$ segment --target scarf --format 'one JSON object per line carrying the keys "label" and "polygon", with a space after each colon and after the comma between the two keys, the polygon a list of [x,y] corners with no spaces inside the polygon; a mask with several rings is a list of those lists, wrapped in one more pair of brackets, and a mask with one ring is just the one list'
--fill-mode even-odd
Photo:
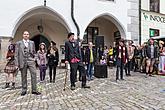
{"label": "scarf", "polygon": [[122,60],[124,62],[122,63],[126,63],[126,48],[124,46],[122,47],[123,46],[119,46],[119,54],[118,58]]}

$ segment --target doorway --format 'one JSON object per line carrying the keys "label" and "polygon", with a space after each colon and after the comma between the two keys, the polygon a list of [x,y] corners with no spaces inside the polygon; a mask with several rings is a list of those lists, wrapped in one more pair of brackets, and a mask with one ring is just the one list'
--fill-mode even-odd
{"label": "doorway", "polygon": [[44,44],[45,42],[47,49],[49,47],[50,43],[49,41],[45,36],[41,35],[38,35],[34,36],[32,39],[31,37],[32,42],[33,40],[35,44],[35,48],[37,52],[39,49],[39,44],[43,42]]}

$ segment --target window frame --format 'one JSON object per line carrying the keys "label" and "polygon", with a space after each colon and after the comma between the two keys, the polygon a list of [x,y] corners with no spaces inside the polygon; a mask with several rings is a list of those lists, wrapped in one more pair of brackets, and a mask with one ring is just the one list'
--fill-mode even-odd
{"label": "window frame", "polygon": [[[150,0],[150,1],[149,5],[150,3],[149,7],[151,12],[161,13],[160,12],[160,0]],[[156,7],[156,3],[158,3],[157,5]]]}
{"label": "window frame", "polygon": [[[160,36],[160,29],[149,28],[149,35],[150,38],[158,36]],[[153,36],[151,36],[151,32],[150,31],[153,30],[154,32],[158,32],[158,35],[153,34],[155,35]]]}

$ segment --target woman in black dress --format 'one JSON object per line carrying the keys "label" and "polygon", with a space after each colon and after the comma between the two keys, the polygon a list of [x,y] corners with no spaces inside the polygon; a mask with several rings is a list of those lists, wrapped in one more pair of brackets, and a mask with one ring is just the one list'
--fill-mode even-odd
{"label": "woman in black dress", "polygon": [[[52,80],[54,84],[55,82],[56,70],[57,64],[58,66],[59,56],[58,49],[56,47],[56,43],[53,41],[51,41],[50,45],[47,52],[48,63],[49,71],[50,81],[52,84]],[[53,72],[53,78],[52,75],[52,70]]]}

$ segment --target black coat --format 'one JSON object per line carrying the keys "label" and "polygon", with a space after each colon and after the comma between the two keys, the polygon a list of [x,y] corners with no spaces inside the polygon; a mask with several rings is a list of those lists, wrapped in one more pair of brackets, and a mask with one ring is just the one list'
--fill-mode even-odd
{"label": "black coat", "polygon": [[48,59],[48,65],[53,65],[57,66],[58,64],[59,59],[59,55],[58,51],[55,51],[54,55],[50,54],[50,50],[48,50],[47,53],[47,55],[46,55]]}
{"label": "black coat", "polygon": [[73,43],[69,41],[66,41],[65,44],[65,60],[71,62],[71,59],[76,58],[80,60],[81,60],[81,58],[79,44],[80,43],[76,42]]}
{"label": "black coat", "polygon": [[[151,58],[151,46],[149,44],[146,48],[146,57]],[[157,47],[155,45],[154,48],[154,58],[158,58],[158,56],[159,52]]]}
{"label": "black coat", "polygon": [[[91,53],[89,48],[88,47],[85,53],[85,62],[90,63],[90,53]],[[93,56],[93,61],[95,64],[96,56],[96,52],[94,48],[92,48]]]}

